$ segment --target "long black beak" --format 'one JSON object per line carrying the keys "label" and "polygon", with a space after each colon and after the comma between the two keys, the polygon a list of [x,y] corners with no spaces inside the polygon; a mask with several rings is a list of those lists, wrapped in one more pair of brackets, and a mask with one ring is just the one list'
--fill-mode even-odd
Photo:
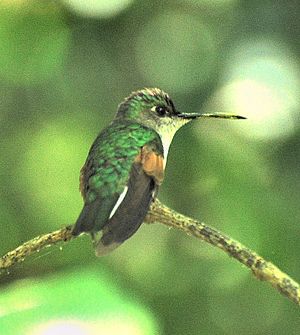
{"label": "long black beak", "polygon": [[180,113],[176,115],[184,119],[194,119],[202,117],[203,118],[214,118],[233,119],[246,119],[246,117],[234,114],[224,113]]}

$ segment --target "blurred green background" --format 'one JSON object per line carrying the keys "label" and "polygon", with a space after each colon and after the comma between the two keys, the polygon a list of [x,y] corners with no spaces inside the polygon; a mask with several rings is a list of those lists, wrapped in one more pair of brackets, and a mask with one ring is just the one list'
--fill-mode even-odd
{"label": "blurred green background", "polygon": [[[161,200],[176,210],[204,221],[245,244],[276,264],[296,279],[300,280],[300,205],[300,143],[299,139],[300,129],[300,1],[179,0],[157,1],[122,0],[64,0],[58,1],[0,0],[0,122],[1,126],[0,203],[1,254],[37,235],[55,230],[75,221],[81,209],[82,201],[78,189],[79,172],[92,142],[100,130],[108,124],[115,114],[117,106],[131,91],[144,87],[159,87],[170,94],[180,111],[232,112],[247,116],[248,121],[201,120],[188,125],[177,134],[169,155],[166,179],[158,194]],[[223,253],[178,231],[159,225],[144,225],[131,239],[109,256],[96,259],[89,237],[82,237],[67,244],[46,249],[1,276],[0,299],[0,324],[7,334],[85,334],[150,334],[299,334],[300,321],[298,307],[265,284],[255,280],[249,271]]]}

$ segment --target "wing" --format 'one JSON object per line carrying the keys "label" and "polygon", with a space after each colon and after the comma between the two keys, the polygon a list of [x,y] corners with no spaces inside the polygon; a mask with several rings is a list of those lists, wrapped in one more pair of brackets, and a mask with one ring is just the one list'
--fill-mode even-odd
{"label": "wing", "polygon": [[155,151],[151,145],[145,145],[136,157],[130,174],[130,178],[127,186],[126,193],[111,217],[108,223],[103,229],[103,235],[96,247],[96,255],[99,256],[104,255],[116,248],[135,233],[142,223],[149,209],[151,203],[157,191],[158,186],[160,185],[163,179],[164,173],[163,155]]}
{"label": "wing", "polygon": [[151,129],[143,128],[137,124],[130,123],[114,124],[114,123],[99,135],[91,148],[86,162],[81,171],[80,180],[80,190],[83,196],[85,203],[72,232],[74,236],[84,232],[89,232],[94,233],[99,231],[107,224],[112,212],[116,210],[120,198],[126,194],[125,190],[130,178],[132,166],[141,154],[141,148],[147,143],[159,143],[156,146],[158,151],[162,150],[162,146],[157,133]]}

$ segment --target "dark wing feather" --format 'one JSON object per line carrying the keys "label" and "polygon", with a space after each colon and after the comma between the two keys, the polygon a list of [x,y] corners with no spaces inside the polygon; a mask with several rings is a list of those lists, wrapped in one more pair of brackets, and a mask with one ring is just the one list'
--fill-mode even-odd
{"label": "dark wing feather", "polygon": [[158,186],[162,181],[163,175],[163,156],[155,153],[147,145],[141,149],[141,153],[137,156],[132,168],[128,185],[128,190],[124,199],[108,223],[103,229],[103,235],[96,248],[96,254],[99,256],[106,254],[118,246],[133,235],[138,229],[142,223],[149,209],[151,203],[156,193]]}
{"label": "dark wing feather", "polygon": [[85,204],[77,220],[72,232],[75,237],[83,232],[90,232],[94,233],[101,230],[106,223],[109,215],[113,209],[117,201],[119,196],[117,193],[108,198],[103,198],[97,197],[94,201]]}
{"label": "dark wing feather", "polygon": [[[83,232],[95,232],[100,231],[107,221],[109,215],[118,199],[119,195],[117,192],[109,197],[96,197],[96,199],[92,201],[86,201],[73,229],[72,234],[76,236]],[[80,191],[85,201],[89,190],[88,182],[90,177],[94,175],[95,171],[93,164],[93,161],[88,159],[85,164],[82,168],[80,172]]]}

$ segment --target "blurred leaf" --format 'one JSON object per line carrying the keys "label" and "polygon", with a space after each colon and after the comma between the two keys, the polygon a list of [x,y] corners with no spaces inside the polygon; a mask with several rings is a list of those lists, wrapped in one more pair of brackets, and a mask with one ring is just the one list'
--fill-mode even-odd
{"label": "blurred leaf", "polygon": [[114,16],[118,14],[127,8],[134,0],[100,0],[96,1],[92,0],[62,0],[69,8],[79,15],[83,16],[92,17],[96,17],[109,18]]}
{"label": "blurred leaf", "polygon": [[204,85],[209,79],[215,68],[216,54],[216,46],[214,38],[209,26],[202,22],[199,18],[179,12],[165,12],[154,17],[143,27],[139,33],[136,45],[136,49],[137,61],[140,71],[149,82],[155,82],[157,86],[166,87],[174,91],[187,91]]}
{"label": "blurred leaf", "polygon": [[59,11],[51,5],[34,2],[33,4],[19,8],[7,7],[0,8],[0,41],[1,45],[0,60],[0,76],[7,80],[21,84],[32,84],[48,80],[61,70],[68,50],[70,39],[70,32],[67,25],[64,22],[63,17]]}
{"label": "blurred leaf", "polygon": [[0,298],[0,317],[1,329],[8,335],[22,334],[26,335],[61,334],[100,334],[115,335],[119,334],[146,335],[157,334],[157,325],[151,314],[142,307],[116,288],[111,277],[102,271],[87,269],[83,272],[61,273],[55,276],[45,277],[39,280],[27,280],[19,281],[2,290]]}

